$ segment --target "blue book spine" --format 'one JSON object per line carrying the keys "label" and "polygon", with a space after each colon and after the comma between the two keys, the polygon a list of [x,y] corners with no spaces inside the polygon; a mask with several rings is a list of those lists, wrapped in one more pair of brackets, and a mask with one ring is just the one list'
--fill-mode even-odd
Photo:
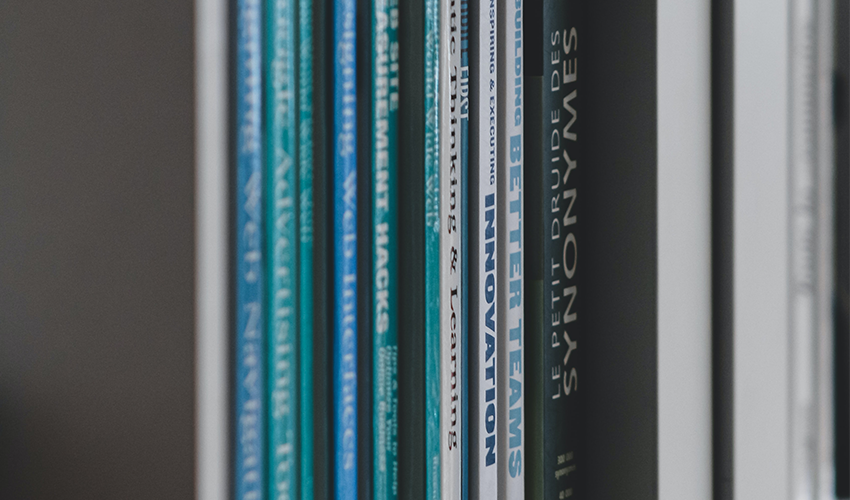
{"label": "blue book spine", "polygon": [[296,209],[297,129],[295,42],[295,0],[266,0],[265,63],[265,105],[266,219],[267,293],[266,324],[269,330],[267,337],[268,405],[267,410],[268,498],[297,498],[297,419],[298,415],[297,356],[297,272],[296,268],[298,243]]}
{"label": "blue book spine", "polygon": [[462,478],[462,499],[469,499],[469,378],[468,374],[469,366],[469,261],[469,212],[468,208],[469,192],[469,157],[468,153],[469,141],[469,11],[468,0],[461,0],[460,89],[460,143],[461,185],[464,191],[461,197],[461,209],[462,287],[462,320],[461,357],[463,361],[461,370],[462,390],[462,440],[461,444]]}
{"label": "blue book spine", "polygon": [[440,201],[439,152],[440,148],[439,133],[439,58],[440,36],[440,8],[438,0],[425,0],[425,38],[424,42],[425,58],[425,160],[424,164],[425,186],[425,346],[426,393],[425,397],[426,413],[426,499],[440,500],[441,491],[440,456],[440,393],[441,387],[440,366]]}
{"label": "blue book spine", "polygon": [[234,495],[237,500],[264,499],[264,367],[263,305],[262,301],[263,275],[263,239],[262,212],[263,208],[262,153],[262,62],[261,55],[262,33],[262,8],[259,0],[237,0],[237,42],[235,68],[236,110],[235,236],[235,372]]}
{"label": "blue book spine", "polygon": [[313,299],[313,96],[312,88],[313,84],[313,12],[312,0],[298,0],[298,34],[297,38],[299,59],[297,65],[299,106],[298,157],[299,168],[298,183],[298,212],[300,245],[298,255],[298,294],[299,320],[298,324],[299,408],[299,425],[300,435],[298,442],[300,475],[299,490],[301,500],[313,500],[313,434],[314,430],[313,397]]}
{"label": "blue book spine", "polygon": [[335,477],[335,500],[353,500],[357,498],[357,294],[357,222],[356,122],[356,0],[334,0],[334,177],[333,181],[334,201],[333,233],[334,243],[334,328],[333,353]]}
{"label": "blue book spine", "polygon": [[395,500],[398,495],[397,473],[398,433],[398,275],[397,271],[398,251],[397,205],[398,153],[399,56],[398,35],[398,0],[373,0],[372,25],[372,122],[371,140],[373,148],[372,160],[373,288],[373,376],[372,380],[373,422],[373,480],[375,500]]}

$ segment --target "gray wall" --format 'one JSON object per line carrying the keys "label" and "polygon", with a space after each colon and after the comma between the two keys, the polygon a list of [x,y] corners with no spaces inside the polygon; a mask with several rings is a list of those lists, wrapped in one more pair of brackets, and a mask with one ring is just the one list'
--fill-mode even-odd
{"label": "gray wall", "polygon": [[194,268],[193,73],[193,3],[187,0],[151,0],[144,2],[6,0],[0,3],[0,499],[80,498],[153,499],[193,497],[194,368],[193,301]]}

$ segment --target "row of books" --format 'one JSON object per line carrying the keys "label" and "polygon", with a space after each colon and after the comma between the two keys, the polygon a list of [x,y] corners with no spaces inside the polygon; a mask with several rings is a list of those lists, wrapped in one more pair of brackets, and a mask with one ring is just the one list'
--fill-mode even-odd
{"label": "row of books", "polygon": [[579,286],[578,53],[581,35],[578,0],[235,0],[233,76],[234,344],[234,494],[237,499],[292,498],[564,499],[578,497]]}

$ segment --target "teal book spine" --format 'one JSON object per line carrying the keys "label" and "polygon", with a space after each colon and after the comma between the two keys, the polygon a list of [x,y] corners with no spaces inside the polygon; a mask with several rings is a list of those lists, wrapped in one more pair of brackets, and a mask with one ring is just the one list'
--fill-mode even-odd
{"label": "teal book spine", "polygon": [[314,455],[313,366],[314,307],[313,300],[313,234],[313,111],[313,0],[297,0],[298,24],[297,28],[298,60],[296,68],[298,79],[298,202],[299,243],[298,262],[298,316],[299,438],[299,492],[301,500],[314,500],[313,469]]}
{"label": "teal book spine", "polygon": [[395,500],[398,496],[398,366],[398,231],[397,212],[399,70],[398,17],[398,0],[373,0],[372,31],[372,131],[372,190],[373,316],[372,388],[373,408],[373,490],[375,500]]}
{"label": "teal book spine", "polygon": [[425,186],[425,371],[426,393],[425,397],[426,423],[425,441],[427,466],[426,479],[426,499],[440,500],[441,489],[440,460],[440,313],[440,184],[439,95],[440,5],[438,0],[425,0],[425,35],[424,40],[425,62],[425,160],[424,168]]}
{"label": "teal book spine", "polygon": [[268,498],[297,498],[298,429],[297,296],[297,258],[298,240],[296,211],[297,183],[297,124],[295,36],[295,0],[266,0],[265,60],[266,154],[266,240],[268,260],[267,275],[267,355],[268,377],[267,436]]}

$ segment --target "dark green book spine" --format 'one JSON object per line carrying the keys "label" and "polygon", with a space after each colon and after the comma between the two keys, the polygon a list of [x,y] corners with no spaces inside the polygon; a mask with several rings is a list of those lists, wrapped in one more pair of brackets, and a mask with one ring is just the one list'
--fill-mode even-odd
{"label": "dark green book spine", "polygon": [[580,350],[580,293],[577,245],[580,240],[579,167],[578,163],[579,97],[578,83],[579,5],[577,0],[530,0],[525,3],[527,92],[526,99],[526,204],[527,211],[526,280],[526,326],[527,407],[526,497],[550,500],[581,498],[578,482],[580,471],[578,387]]}
{"label": "dark green book spine", "polygon": [[425,341],[425,171],[425,84],[424,43],[425,15],[424,0],[406,0],[399,3],[399,109],[398,114],[399,158],[402,162],[398,171],[398,223],[399,239],[398,272],[399,294],[399,325],[404,325],[398,332],[399,363],[398,416],[398,479],[399,497],[405,499],[426,499],[426,466]]}
{"label": "dark green book spine", "polygon": [[[332,136],[331,131],[332,118],[330,77],[332,66],[330,34],[331,30],[331,11],[328,0],[312,1],[312,39],[310,45],[313,53],[312,62],[312,157],[312,293],[312,364],[313,458],[312,462],[313,496],[307,499],[324,499],[331,498],[333,487],[330,422],[332,409],[330,379],[330,333],[332,325],[332,291],[333,269],[331,251],[331,174],[330,169]],[[306,462],[302,467],[310,467]]]}

